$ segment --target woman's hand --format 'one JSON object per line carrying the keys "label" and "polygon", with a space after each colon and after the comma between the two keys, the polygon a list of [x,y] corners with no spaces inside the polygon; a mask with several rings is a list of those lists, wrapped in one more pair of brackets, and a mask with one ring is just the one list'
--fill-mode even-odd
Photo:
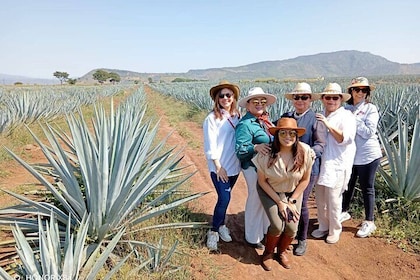
{"label": "woman's hand", "polygon": [[217,167],[216,173],[217,177],[217,181],[222,181],[223,183],[227,183],[229,178],[228,177],[226,170],[222,167],[218,168]]}
{"label": "woman's hand", "polygon": [[296,222],[295,223],[299,221],[300,215],[300,214],[297,210],[296,204],[289,201],[288,205],[287,203],[287,208],[288,208],[291,214],[289,218],[287,219],[290,223],[290,221]]}
{"label": "woman's hand", "polygon": [[254,147],[254,151],[261,154],[266,155],[268,155],[271,150],[271,149],[270,145],[266,143],[261,143],[263,144],[255,144]]}
{"label": "woman's hand", "polygon": [[316,113],[315,116],[317,120],[323,122],[325,125],[328,130],[330,126],[328,121],[326,117],[322,114],[320,113]]}

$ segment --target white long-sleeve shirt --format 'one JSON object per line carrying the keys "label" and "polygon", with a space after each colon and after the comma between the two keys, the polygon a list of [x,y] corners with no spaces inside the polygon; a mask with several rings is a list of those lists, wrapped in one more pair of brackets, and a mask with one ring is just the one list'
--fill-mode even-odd
{"label": "white long-sleeve shirt", "polygon": [[220,164],[226,171],[228,176],[238,175],[241,169],[239,161],[235,153],[235,128],[240,119],[237,115],[233,117],[229,115],[229,113],[222,109],[223,119],[216,119],[214,112],[210,112],[203,122],[204,144],[204,150],[207,161],[209,172],[216,172],[216,168],[213,160],[219,160]]}
{"label": "white long-sleeve shirt", "polygon": [[355,140],[356,128],[356,120],[354,115],[348,110],[344,109],[344,107],[341,107],[328,115],[327,120],[331,126],[337,128],[343,132],[343,141],[339,144],[329,132],[327,136],[327,142],[323,155],[322,153],[321,161],[320,176],[319,174],[318,184],[323,186],[332,188],[337,186],[337,171],[345,171],[345,180],[343,183],[343,190],[345,189],[350,178],[353,163],[356,150]]}
{"label": "white long-sleeve shirt", "polygon": [[357,130],[355,140],[357,149],[354,161],[354,165],[363,165],[368,164],[377,159],[382,157],[382,154],[377,134],[377,127],[379,119],[379,114],[376,106],[372,103],[360,102],[359,104],[355,105],[353,109],[353,113],[356,117]]}

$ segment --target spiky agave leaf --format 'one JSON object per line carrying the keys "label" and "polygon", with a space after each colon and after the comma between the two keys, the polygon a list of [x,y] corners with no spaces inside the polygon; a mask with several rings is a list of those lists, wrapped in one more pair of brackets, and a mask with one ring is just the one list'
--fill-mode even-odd
{"label": "spiky agave leaf", "polygon": [[420,166],[420,126],[419,113],[417,117],[412,134],[411,143],[409,143],[409,132],[408,124],[404,123],[399,117],[398,122],[398,137],[397,139],[398,145],[380,130],[379,131],[379,137],[387,159],[384,164],[380,166],[379,171],[388,187],[399,197],[403,197],[408,200],[416,200],[420,199],[420,175],[418,172],[418,166]]}

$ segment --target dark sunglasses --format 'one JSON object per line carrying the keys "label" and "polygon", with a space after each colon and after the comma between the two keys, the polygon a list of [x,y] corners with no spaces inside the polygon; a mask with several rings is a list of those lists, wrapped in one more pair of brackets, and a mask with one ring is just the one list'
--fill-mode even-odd
{"label": "dark sunglasses", "polygon": [[221,93],[218,95],[220,99],[223,99],[225,97],[230,98],[234,95],[231,93],[221,94]]}
{"label": "dark sunglasses", "polygon": [[332,100],[336,101],[340,99],[340,97],[336,96],[333,97],[329,96],[324,96],[323,98],[326,100]]}
{"label": "dark sunglasses", "polygon": [[369,88],[363,88],[355,87],[351,89],[357,93],[361,91],[363,92],[361,93],[367,93],[369,92]]}
{"label": "dark sunglasses", "polygon": [[305,101],[309,99],[310,97],[306,95],[293,95],[293,99],[296,100],[301,100]]}

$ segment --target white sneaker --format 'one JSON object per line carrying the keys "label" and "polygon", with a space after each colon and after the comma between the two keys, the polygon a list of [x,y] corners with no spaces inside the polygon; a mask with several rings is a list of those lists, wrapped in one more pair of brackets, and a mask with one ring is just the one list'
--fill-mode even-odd
{"label": "white sneaker", "polygon": [[212,251],[217,251],[218,249],[217,242],[218,244],[219,238],[219,234],[216,232],[209,230],[207,234],[207,242],[206,244],[208,249]]}
{"label": "white sneaker", "polygon": [[317,229],[313,231],[312,231],[311,235],[315,238],[319,239],[325,237],[327,234],[328,236],[328,230],[326,231],[324,231]]}
{"label": "white sneaker", "polygon": [[361,227],[356,234],[359,237],[363,238],[367,237],[373,232],[376,230],[376,227],[373,221],[364,221]]}
{"label": "white sneaker", "polygon": [[328,235],[326,239],[326,242],[330,244],[333,244],[338,242],[340,237],[340,235],[338,234],[336,235]]}
{"label": "white sneaker", "polygon": [[229,229],[225,226],[227,225],[223,225],[221,226],[220,226],[218,231],[219,235],[220,238],[225,242],[231,242],[232,240],[232,238],[231,238]]}
{"label": "white sneaker", "polygon": [[340,215],[339,222],[342,223],[346,221],[351,219],[351,215],[347,212],[342,212]]}

